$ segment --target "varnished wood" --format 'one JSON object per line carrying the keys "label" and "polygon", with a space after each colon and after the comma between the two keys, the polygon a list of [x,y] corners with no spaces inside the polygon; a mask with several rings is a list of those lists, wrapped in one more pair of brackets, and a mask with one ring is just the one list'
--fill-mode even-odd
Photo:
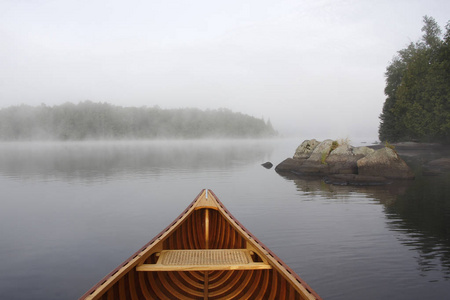
{"label": "varnished wood", "polygon": [[205,248],[208,249],[209,249],[209,209],[207,208],[205,208],[205,219],[204,223],[205,231]]}
{"label": "varnished wood", "polygon": [[209,295],[209,272],[205,272],[204,275],[204,289],[203,298],[204,300],[208,299]]}
{"label": "varnished wood", "polygon": [[[296,274],[234,218],[213,193],[204,190],[179,217],[156,237],[108,275],[79,299],[247,299],[321,299],[318,295]],[[235,261],[218,258],[218,253],[239,254]],[[170,263],[161,263],[170,258]],[[204,253],[205,257],[199,257],[200,253]],[[195,254],[192,258],[188,253]],[[174,258],[184,258],[178,261]],[[198,259],[192,264],[194,258]]]}

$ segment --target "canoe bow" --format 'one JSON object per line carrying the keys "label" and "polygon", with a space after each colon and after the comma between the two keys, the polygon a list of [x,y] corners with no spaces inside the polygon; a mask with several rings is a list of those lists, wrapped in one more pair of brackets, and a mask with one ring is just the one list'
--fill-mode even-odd
{"label": "canoe bow", "polygon": [[83,295],[80,299],[226,299],[321,299],[318,294],[266,246],[248,231],[225,207],[211,190],[202,190],[192,203],[165,229]]}

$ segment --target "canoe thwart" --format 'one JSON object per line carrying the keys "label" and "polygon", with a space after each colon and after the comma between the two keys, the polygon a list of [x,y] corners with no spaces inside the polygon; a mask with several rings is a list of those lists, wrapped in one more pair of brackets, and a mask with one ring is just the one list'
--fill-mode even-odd
{"label": "canoe thwart", "polygon": [[197,250],[162,250],[156,264],[141,264],[136,267],[136,271],[198,271],[221,270],[244,270],[267,269],[273,268],[266,262],[255,262],[252,257],[253,251],[246,249],[201,249]]}

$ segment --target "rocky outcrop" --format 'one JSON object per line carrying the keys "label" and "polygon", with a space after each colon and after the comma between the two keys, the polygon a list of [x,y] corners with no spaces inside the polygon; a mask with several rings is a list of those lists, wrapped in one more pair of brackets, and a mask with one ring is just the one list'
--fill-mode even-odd
{"label": "rocky outcrop", "polygon": [[407,165],[405,161],[399,157],[396,151],[387,147],[385,147],[370,154],[365,157],[360,159],[357,163],[358,169],[358,174],[368,176],[382,176],[386,178],[395,179],[414,179],[414,173],[411,168]]}
{"label": "rocky outcrop", "polygon": [[276,167],[276,171],[289,171],[297,174],[310,175],[343,174],[350,174],[357,173],[357,168],[356,161],[364,155],[361,154],[354,154],[353,151],[354,148],[346,144],[340,145],[335,141],[329,139],[322,142],[318,142],[315,140],[308,140],[303,142],[297,149],[293,158],[284,161]]}
{"label": "rocky outcrop", "polygon": [[346,143],[339,144],[337,141],[327,140],[320,142],[313,140],[306,140],[297,148],[293,158],[288,158],[278,165],[275,170],[280,173],[291,173],[303,175],[344,175],[331,177],[336,184],[351,184],[362,185],[365,183],[370,185],[390,183],[388,179],[410,179],[414,178],[413,172],[394,150],[387,148],[383,148],[376,151],[368,147],[353,147]]}

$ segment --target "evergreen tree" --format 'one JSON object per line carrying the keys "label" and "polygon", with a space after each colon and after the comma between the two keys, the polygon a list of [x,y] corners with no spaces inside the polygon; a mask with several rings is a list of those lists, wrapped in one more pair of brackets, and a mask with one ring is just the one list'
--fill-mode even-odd
{"label": "evergreen tree", "polygon": [[379,139],[393,142],[407,140],[429,141],[450,143],[450,119],[449,56],[449,25],[446,26],[447,31],[442,41],[441,36],[441,29],[432,17],[424,16],[423,36],[420,41],[410,44],[407,48],[400,51],[387,68],[385,93],[387,97],[380,118]]}

